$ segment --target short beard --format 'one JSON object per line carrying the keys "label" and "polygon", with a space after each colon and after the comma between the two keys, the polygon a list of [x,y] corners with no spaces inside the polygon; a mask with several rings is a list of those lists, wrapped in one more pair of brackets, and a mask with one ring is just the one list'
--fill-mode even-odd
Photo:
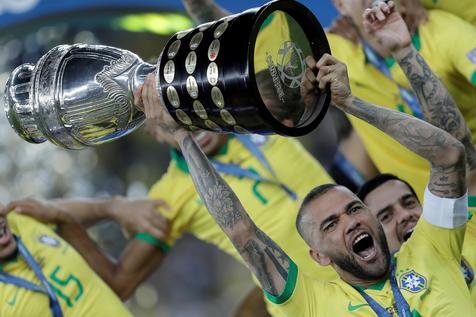
{"label": "short beard", "polygon": [[[365,280],[372,280],[381,278],[385,277],[388,273],[390,265],[390,253],[383,229],[380,225],[378,226],[377,239],[373,242],[382,250],[384,259],[384,264],[381,269],[377,270],[371,270],[364,267],[358,263],[354,256],[344,254],[337,254],[333,255],[331,259],[336,266],[345,271],[360,279]],[[379,263],[379,258],[375,261]]]}

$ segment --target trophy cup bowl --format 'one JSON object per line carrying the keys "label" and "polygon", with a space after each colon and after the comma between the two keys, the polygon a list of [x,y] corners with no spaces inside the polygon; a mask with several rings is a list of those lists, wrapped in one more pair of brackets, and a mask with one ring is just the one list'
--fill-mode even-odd
{"label": "trophy cup bowl", "polygon": [[76,149],[112,141],[134,131],[144,120],[144,114],[134,106],[133,93],[144,81],[147,75],[156,69],[157,92],[162,103],[177,122],[191,131],[202,129],[226,133],[252,133],[267,134],[276,133],[289,136],[299,136],[311,132],[325,116],[330,100],[330,93],[328,89],[309,92],[304,89],[305,57],[312,56],[318,59],[330,50],[324,31],[314,15],[304,6],[293,0],[272,1],[260,8],[253,9],[177,33],[168,41],[159,57],[157,67],[143,62],[138,56],[128,51],[112,47],[96,45],[62,45],[54,48],[42,57],[36,65],[28,64],[21,65],[12,72],[5,89],[5,111],[12,127],[26,142],[39,143],[49,140],[60,147]]}

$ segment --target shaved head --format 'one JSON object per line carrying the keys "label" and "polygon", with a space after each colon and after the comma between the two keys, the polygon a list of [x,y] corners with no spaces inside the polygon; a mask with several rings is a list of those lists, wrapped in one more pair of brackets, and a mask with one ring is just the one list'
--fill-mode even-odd
{"label": "shaved head", "polygon": [[320,197],[331,189],[338,187],[340,185],[332,184],[324,184],[314,188],[307,194],[302,203],[297,215],[296,226],[299,233],[306,243],[312,248],[312,232],[316,225],[315,221],[313,219],[309,214],[306,207],[309,203]]}

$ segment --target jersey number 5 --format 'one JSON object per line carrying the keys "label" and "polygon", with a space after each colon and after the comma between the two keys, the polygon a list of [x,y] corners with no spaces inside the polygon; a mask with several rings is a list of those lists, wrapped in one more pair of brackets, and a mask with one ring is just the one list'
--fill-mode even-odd
{"label": "jersey number 5", "polygon": [[[72,274],[62,277],[60,272],[61,268],[60,266],[56,266],[52,273],[51,273],[49,277],[52,282],[50,284],[59,298],[63,299],[67,304],[68,308],[72,308],[77,301],[81,298],[84,292],[84,289],[82,284],[78,278]],[[72,285],[69,288],[68,285]]]}

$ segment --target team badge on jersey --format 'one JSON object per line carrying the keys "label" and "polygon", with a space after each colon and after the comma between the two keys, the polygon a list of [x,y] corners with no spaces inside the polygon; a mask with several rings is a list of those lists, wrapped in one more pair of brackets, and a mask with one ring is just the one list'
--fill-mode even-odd
{"label": "team badge on jersey", "polygon": [[427,280],[425,277],[418,273],[413,270],[407,272],[400,275],[399,280],[400,284],[400,288],[408,291],[412,293],[417,293],[426,289],[427,289]]}
{"label": "team badge on jersey", "polygon": [[474,64],[476,64],[476,48],[472,49],[467,55],[468,59]]}
{"label": "team badge on jersey", "polygon": [[59,247],[60,245],[60,241],[50,236],[46,235],[41,235],[38,239],[39,242],[53,247]]}

